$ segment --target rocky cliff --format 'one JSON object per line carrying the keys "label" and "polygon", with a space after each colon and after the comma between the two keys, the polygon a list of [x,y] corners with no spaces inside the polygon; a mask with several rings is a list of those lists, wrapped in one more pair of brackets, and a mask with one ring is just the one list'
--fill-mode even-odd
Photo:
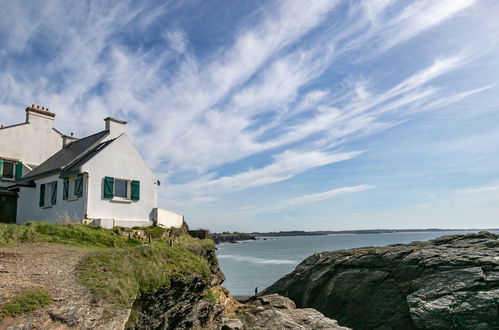
{"label": "rocky cliff", "polygon": [[327,316],[338,320],[340,324],[358,329],[499,329],[499,236],[485,231],[475,234],[443,236],[427,242],[417,242],[379,247],[359,248],[319,253],[314,254],[299,264],[293,272],[282,278],[265,290],[263,294],[276,293],[289,297],[300,307],[309,307],[317,309]]}

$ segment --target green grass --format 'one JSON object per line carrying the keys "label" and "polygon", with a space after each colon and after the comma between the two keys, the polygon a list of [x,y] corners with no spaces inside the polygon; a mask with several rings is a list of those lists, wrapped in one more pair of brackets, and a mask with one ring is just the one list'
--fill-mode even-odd
{"label": "green grass", "polygon": [[81,246],[102,247],[122,247],[139,244],[140,242],[136,240],[129,240],[116,234],[109,230],[78,224],[55,224],[40,222],[32,222],[22,226],[11,224],[0,224],[0,245],[5,245],[10,243],[23,242],[46,242]]}
{"label": "green grass", "polygon": [[49,293],[43,288],[34,289],[27,292],[19,295],[15,297],[10,301],[3,304],[0,308],[0,313],[7,316],[16,316],[27,312],[36,310],[43,307],[47,305],[51,302],[51,297]]}
{"label": "green grass", "polygon": [[112,303],[118,307],[127,307],[138,296],[143,292],[152,292],[163,286],[168,286],[173,278],[188,277],[198,274],[206,278],[210,276],[209,266],[206,261],[188,249],[190,247],[178,242],[171,247],[164,241],[158,241],[148,245],[117,249],[106,249],[93,253],[80,267],[80,282],[91,289],[96,297]]}
{"label": "green grass", "polygon": [[216,296],[212,290],[211,289],[207,289],[205,292],[205,299],[209,300],[216,304],[217,302],[218,304],[218,300]]}
{"label": "green grass", "polygon": [[202,240],[185,235],[176,238],[174,243],[171,247],[168,241],[159,239],[167,229],[159,228],[145,228],[146,235],[151,235],[155,240],[149,245],[143,244],[137,239],[128,240],[128,235],[122,235],[130,229],[119,228],[112,230],[101,229],[79,224],[54,224],[39,222],[33,222],[22,226],[7,224],[0,224],[0,245],[24,242],[44,242],[73,245],[74,246],[98,248],[90,250],[90,255],[79,267],[79,281],[93,292],[96,298],[109,302],[118,307],[129,307],[130,303],[143,292],[155,290],[163,286],[168,286],[173,278],[190,277],[197,274],[207,278],[211,275],[207,260],[202,257],[214,258],[212,253],[206,252],[215,247],[212,240]]}

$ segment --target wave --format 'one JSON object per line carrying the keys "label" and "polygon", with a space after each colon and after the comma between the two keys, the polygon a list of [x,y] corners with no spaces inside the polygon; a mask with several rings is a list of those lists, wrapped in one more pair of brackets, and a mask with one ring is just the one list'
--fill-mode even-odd
{"label": "wave", "polygon": [[258,264],[297,264],[298,262],[294,260],[278,259],[267,259],[255,257],[251,257],[238,255],[217,255],[218,259],[231,259],[231,260],[247,262]]}

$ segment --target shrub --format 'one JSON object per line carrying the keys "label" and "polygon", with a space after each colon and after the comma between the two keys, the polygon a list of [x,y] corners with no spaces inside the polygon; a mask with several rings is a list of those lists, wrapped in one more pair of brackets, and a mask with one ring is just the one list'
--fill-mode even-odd
{"label": "shrub", "polygon": [[43,288],[39,288],[37,289],[33,289],[25,293],[19,295],[15,297],[10,301],[3,304],[0,308],[1,314],[9,316],[14,316],[39,309],[49,304],[51,300],[50,294]]}

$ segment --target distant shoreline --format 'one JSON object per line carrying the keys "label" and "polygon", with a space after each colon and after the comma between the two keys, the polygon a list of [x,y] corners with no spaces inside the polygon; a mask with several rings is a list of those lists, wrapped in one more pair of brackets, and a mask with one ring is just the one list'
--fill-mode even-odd
{"label": "distant shoreline", "polygon": [[451,232],[478,231],[499,231],[499,228],[476,229],[450,229],[429,228],[425,229],[379,229],[357,230],[331,231],[290,231],[268,232],[253,232],[249,233],[233,232],[232,233],[228,232],[210,234],[210,238],[217,244],[232,243],[236,243],[244,241],[249,241],[256,240],[260,237],[264,239],[268,237],[285,237],[308,236],[335,236],[352,235],[375,234],[412,233]]}
{"label": "distant shoreline", "polygon": [[430,228],[425,229],[379,229],[357,230],[331,231],[290,231],[268,232],[253,232],[248,234],[257,237],[274,237],[297,236],[321,236],[346,235],[369,234],[405,233],[430,232],[438,232],[461,231],[499,231],[499,228],[490,228],[482,229],[478,228],[466,229],[450,229]]}

